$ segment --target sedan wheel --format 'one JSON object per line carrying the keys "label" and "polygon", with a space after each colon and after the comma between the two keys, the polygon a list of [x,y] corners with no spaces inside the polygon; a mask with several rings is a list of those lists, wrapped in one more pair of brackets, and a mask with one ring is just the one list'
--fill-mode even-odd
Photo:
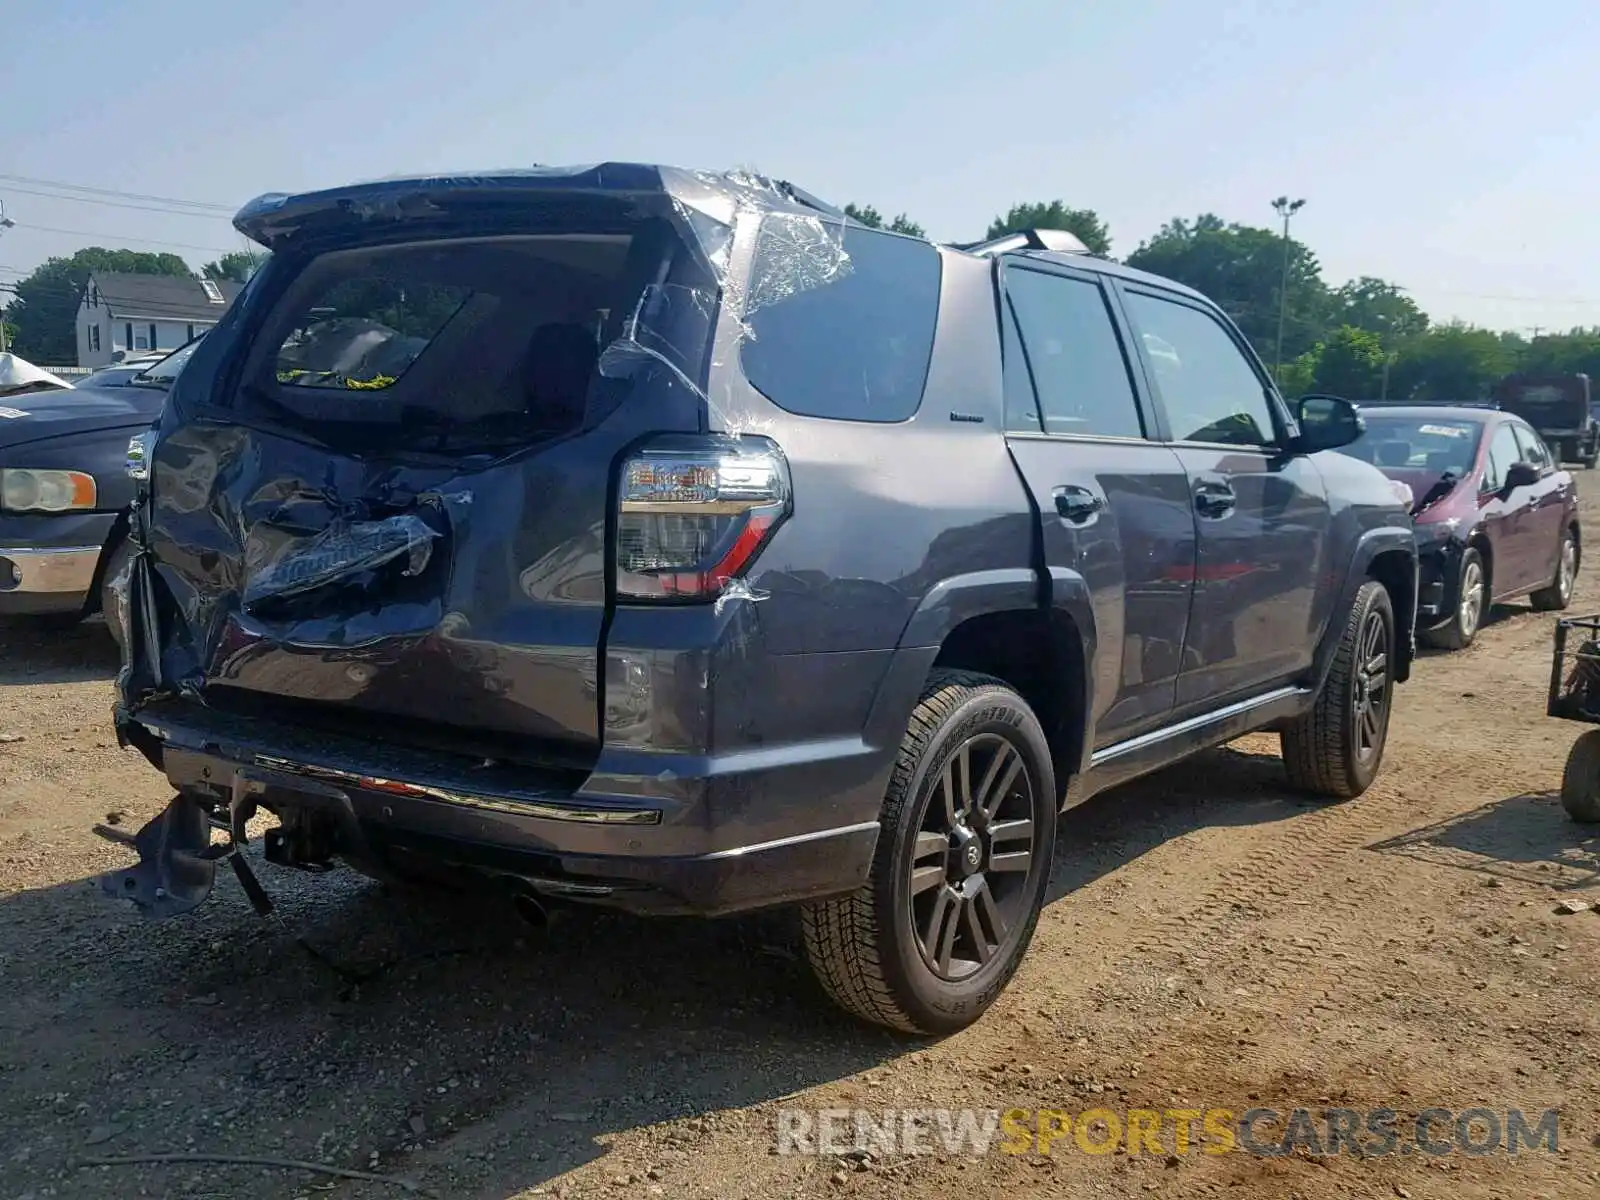
{"label": "sedan wheel", "polygon": [[1581,558],[1579,543],[1575,531],[1569,528],[1563,536],[1558,555],[1556,577],[1552,584],[1532,594],[1530,598],[1534,608],[1543,611],[1552,611],[1566,609],[1571,602]]}
{"label": "sedan wheel", "polygon": [[1444,624],[1422,632],[1418,637],[1426,644],[1440,649],[1459,650],[1472,643],[1490,606],[1488,573],[1478,550],[1469,547],[1463,551],[1459,565],[1456,591],[1457,605],[1450,618]]}

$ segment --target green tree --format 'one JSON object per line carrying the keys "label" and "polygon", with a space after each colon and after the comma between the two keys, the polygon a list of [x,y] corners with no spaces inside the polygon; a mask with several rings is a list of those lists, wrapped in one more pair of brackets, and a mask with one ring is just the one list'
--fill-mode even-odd
{"label": "green tree", "polygon": [[1317,390],[1315,380],[1322,347],[1320,343],[1311,350],[1284,364],[1278,380],[1279,390],[1283,396],[1292,402],[1297,398]]}
{"label": "green tree", "polygon": [[92,272],[155,274],[193,278],[193,272],[181,257],[168,253],[151,253],[89,246],[68,257],[51,258],[16,285],[16,299],[7,310],[7,323],[14,332],[13,350],[24,357],[43,365],[72,365],[77,361],[76,318],[85,283]]}
{"label": "green tree", "polygon": [[1442,401],[1468,401],[1485,399],[1494,382],[1517,367],[1517,348],[1500,333],[1457,322],[1432,327],[1425,333],[1407,340],[1399,347],[1390,376],[1389,395],[1393,398]]}
{"label": "green tree", "polygon": [[996,238],[1008,233],[1034,229],[1064,230],[1077,236],[1093,255],[1109,256],[1111,247],[1109,228],[1094,210],[1069,208],[1060,199],[1049,202],[1016,204],[1004,215],[994,219],[987,230],[986,238]]}
{"label": "green tree", "polygon": [[1519,357],[1520,369],[1563,373],[1576,372],[1588,374],[1593,382],[1600,383],[1600,328],[1578,328],[1562,334],[1540,336],[1525,344]]}
{"label": "green tree", "polygon": [[1378,397],[1382,388],[1386,354],[1380,334],[1348,325],[1342,325],[1334,331],[1316,348],[1313,390],[1359,401]]}
{"label": "green tree", "polygon": [[[1216,214],[1203,214],[1193,220],[1173,219],[1127,258],[1128,265],[1177,280],[1205,294],[1229,314],[1266,362],[1274,362],[1285,247],[1281,235],[1269,229],[1226,223]],[[1316,257],[1302,242],[1289,241],[1289,293],[1284,333],[1283,358],[1286,363],[1310,351],[1326,332],[1329,297]]]}
{"label": "green tree", "polygon": [[1330,319],[1338,324],[1378,334],[1386,348],[1395,348],[1399,340],[1425,332],[1430,319],[1403,290],[1379,278],[1363,276],[1334,289],[1331,294]]}
{"label": "green tree", "polygon": [[219,259],[205,264],[202,269],[202,275],[206,278],[217,280],[231,280],[242,284],[246,282],[265,257],[264,253],[257,253],[249,251],[238,251],[222,255]]}
{"label": "green tree", "polygon": [[843,207],[845,215],[863,225],[876,229],[885,229],[891,232],[922,238],[927,237],[924,227],[910,219],[908,215],[902,212],[886,223],[881,213],[870,205],[861,208],[850,202]]}

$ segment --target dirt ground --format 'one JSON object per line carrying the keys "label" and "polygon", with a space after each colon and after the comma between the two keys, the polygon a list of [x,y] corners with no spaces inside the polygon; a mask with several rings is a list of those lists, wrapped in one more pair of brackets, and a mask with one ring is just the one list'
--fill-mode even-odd
{"label": "dirt ground", "polygon": [[[199,1163],[86,1165],[89,1158],[163,1153],[304,1160],[413,1181],[447,1198],[962,1196],[1353,1197],[1575,1197],[1600,1195],[1600,914],[1557,912],[1563,900],[1600,900],[1600,830],[1570,823],[1553,796],[1576,727],[1543,716],[1553,618],[1513,605],[1465,653],[1427,656],[1399,695],[1384,769],[1372,791],[1348,806],[1320,807],[1287,791],[1273,738],[1252,738],[1091,802],[1065,819],[1049,904],[1028,958],[1008,993],[976,1028],[939,1042],[907,1042],[850,1023],[820,1000],[786,920],[657,921],[573,912],[539,936],[489,904],[396,897],[344,871],[320,879],[260,866],[281,920],[257,919],[229,874],[195,917],[151,924],[99,897],[91,877],[129,860],[88,831],[109,815],[134,828],[165,802],[162,782],[135,753],[118,751],[107,723],[115,656],[103,628],[47,636],[0,630],[0,736],[0,808],[0,1200],[57,1196],[405,1197],[397,1183],[332,1177],[276,1166]],[[798,1155],[775,1153],[780,1109],[1250,1109],[1397,1109],[1402,1123],[1425,1108],[1560,1111],[1559,1149],[1447,1155],[1086,1154],[1066,1139],[1052,1154]],[[1582,573],[1575,610],[1600,609],[1600,567]],[[1599,499],[1585,504],[1587,528],[1600,531]]]}

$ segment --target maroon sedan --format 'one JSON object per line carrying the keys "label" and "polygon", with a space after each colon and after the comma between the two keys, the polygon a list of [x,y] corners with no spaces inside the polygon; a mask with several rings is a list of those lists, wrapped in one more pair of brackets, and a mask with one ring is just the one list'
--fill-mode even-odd
{"label": "maroon sedan", "polygon": [[1340,451],[1373,464],[1411,489],[1421,572],[1417,625],[1421,641],[1439,648],[1458,649],[1470,644],[1491,605],[1527,595],[1537,610],[1564,609],[1570,601],[1582,551],[1574,482],[1530,425],[1514,415],[1491,408],[1429,405],[1362,407],[1365,435]]}

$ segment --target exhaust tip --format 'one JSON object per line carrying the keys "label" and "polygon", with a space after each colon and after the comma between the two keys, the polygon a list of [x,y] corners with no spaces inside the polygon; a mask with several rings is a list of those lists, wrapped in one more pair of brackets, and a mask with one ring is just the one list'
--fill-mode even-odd
{"label": "exhaust tip", "polygon": [[512,900],[513,908],[524,923],[533,928],[544,931],[549,925],[549,916],[546,907],[534,892],[530,890],[517,891]]}

